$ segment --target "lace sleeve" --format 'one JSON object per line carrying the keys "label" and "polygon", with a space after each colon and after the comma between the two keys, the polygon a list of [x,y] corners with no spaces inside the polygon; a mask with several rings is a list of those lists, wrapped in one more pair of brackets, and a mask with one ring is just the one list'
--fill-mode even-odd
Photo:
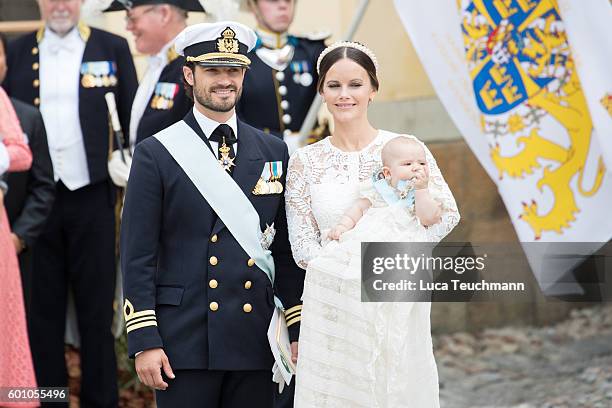
{"label": "lace sleeve", "polygon": [[285,195],[289,237],[294,259],[301,268],[306,269],[308,262],[317,255],[321,248],[321,236],[319,228],[312,211],[311,204],[311,198],[307,172],[306,159],[302,156],[299,150],[291,156],[289,161]]}
{"label": "lace sleeve", "polygon": [[454,197],[443,177],[439,168],[433,156],[427,147],[421,142],[425,151],[427,160],[429,167],[429,191],[433,198],[441,204],[442,213],[441,216],[441,221],[436,224],[429,226],[426,230],[428,240],[435,242],[439,241],[451,232],[454,227],[458,224],[460,217]]}

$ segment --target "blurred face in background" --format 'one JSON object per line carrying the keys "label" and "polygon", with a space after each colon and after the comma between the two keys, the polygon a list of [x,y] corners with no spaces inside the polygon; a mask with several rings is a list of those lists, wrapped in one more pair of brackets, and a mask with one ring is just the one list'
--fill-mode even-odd
{"label": "blurred face in background", "polygon": [[166,44],[166,34],[164,29],[168,22],[173,18],[172,13],[173,11],[169,5],[164,4],[160,5],[143,5],[134,7],[126,14],[126,29],[134,35],[135,44],[138,52],[149,55],[157,54]]}
{"label": "blurred face in background", "polygon": [[4,45],[4,41],[0,41],[0,82],[1,84],[4,80],[6,76],[7,71],[6,56],[6,51]]}
{"label": "blurred face in background", "polygon": [[68,33],[78,23],[83,0],[38,0],[42,20],[44,20],[47,26],[53,31],[59,35],[62,36]]}
{"label": "blurred face in background", "polygon": [[266,30],[278,33],[282,33],[287,31],[294,18],[295,4],[295,0],[257,0],[255,1],[251,1],[251,5],[259,26]]}

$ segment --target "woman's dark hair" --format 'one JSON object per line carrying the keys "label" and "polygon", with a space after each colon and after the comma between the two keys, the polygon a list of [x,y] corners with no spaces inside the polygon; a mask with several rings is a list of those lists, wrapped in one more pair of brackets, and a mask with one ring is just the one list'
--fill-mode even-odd
{"label": "woman's dark hair", "polygon": [[377,92],[379,88],[379,82],[376,73],[376,68],[371,58],[364,52],[355,48],[343,46],[334,49],[324,56],[321,62],[320,67],[319,79],[317,86],[319,92],[323,92],[324,81],[327,73],[332,66],[341,59],[348,58],[360,65],[367,73],[370,79],[371,85]]}
{"label": "woman's dark hair", "polygon": [[[183,74],[182,76],[183,86],[187,97],[193,102],[194,97],[193,92],[193,87],[186,80],[185,76]],[[184,66],[189,68],[192,71],[194,79],[195,77],[195,62],[190,61],[192,62],[186,62],[185,61]]]}

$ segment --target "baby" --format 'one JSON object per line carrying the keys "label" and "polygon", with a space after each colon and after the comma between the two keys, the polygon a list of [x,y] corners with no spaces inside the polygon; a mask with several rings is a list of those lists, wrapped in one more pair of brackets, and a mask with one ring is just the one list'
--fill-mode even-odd
{"label": "baby", "polygon": [[[439,223],[442,211],[440,203],[432,198],[428,190],[429,176],[429,168],[423,147],[414,139],[407,137],[397,137],[388,141],[382,149],[381,158],[383,164],[382,173],[386,182],[384,186],[394,197],[390,199],[380,185],[376,189],[383,197],[387,204],[394,200],[414,199],[414,208],[416,216],[422,225],[426,227]],[[328,237],[333,240],[338,240],[342,234],[354,228],[357,223],[374,203],[372,197],[362,197],[342,216],[339,222],[329,233]],[[379,184],[374,179],[374,184]]]}

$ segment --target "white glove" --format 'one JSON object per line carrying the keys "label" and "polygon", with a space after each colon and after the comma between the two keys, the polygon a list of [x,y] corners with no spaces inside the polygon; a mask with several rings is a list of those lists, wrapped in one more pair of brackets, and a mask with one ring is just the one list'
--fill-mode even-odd
{"label": "white glove", "polygon": [[116,150],[112,152],[111,157],[108,163],[108,167],[109,175],[116,186],[125,188],[127,185],[127,181],[129,177],[130,170],[132,159],[129,153],[129,149],[123,149],[123,153],[126,161],[125,164],[122,160],[120,151]]}
{"label": "white glove", "polygon": [[279,393],[282,393],[283,390],[285,385],[285,381],[277,364],[275,360],[272,370],[273,374],[272,380],[280,385],[279,386]]}
{"label": "white glove", "polygon": [[295,150],[296,150],[301,147],[301,143],[299,133],[295,132],[286,135],[284,135],[283,139],[287,145],[289,154],[291,156]]}

